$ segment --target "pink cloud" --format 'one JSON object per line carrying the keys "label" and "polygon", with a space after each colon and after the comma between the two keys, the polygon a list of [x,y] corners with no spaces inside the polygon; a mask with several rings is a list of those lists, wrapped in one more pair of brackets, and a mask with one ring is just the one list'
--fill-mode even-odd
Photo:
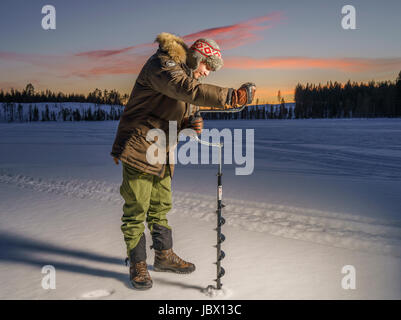
{"label": "pink cloud", "polygon": [[[253,42],[262,38],[256,35],[256,31],[261,31],[272,27],[272,25],[263,25],[264,23],[269,22],[273,23],[278,21],[283,17],[279,12],[251,19],[235,24],[227,26],[205,29],[198,32],[186,35],[182,37],[187,43],[189,45],[197,39],[204,37],[210,37],[217,41],[221,47],[227,50],[233,48],[243,45],[243,44]],[[115,55],[119,55],[122,53],[128,53],[135,54],[136,50],[146,49],[151,50],[156,46],[154,42],[151,42],[117,49],[105,50],[95,50],[77,53],[76,56],[84,56],[90,58],[98,58],[109,57]]]}
{"label": "pink cloud", "polygon": [[[85,72],[79,71],[77,74],[89,76],[100,76],[104,74],[123,74],[138,73],[148,57],[155,48],[156,44],[151,42],[113,50],[96,50],[76,54],[76,56],[84,56],[88,58],[98,59],[102,57],[101,65],[89,68],[86,68]],[[207,29],[194,33],[183,36],[184,41],[189,45],[197,39],[203,37],[208,37],[212,38],[218,42],[222,49],[229,49],[262,39],[261,37],[257,36],[256,32],[270,28],[273,25],[263,25],[268,22],[277,22],[282,18],[281,13],[275,13],[252,19],[232,25]],[[113,56],[114,59],[107,59],[106,62],[103,58],[109,58]]]}
{"label": "pink cloud", "polygon": [[95,50],[77,53],[74,55],[78,57],[99,58],[108,57],[121,54],[122,53],[128,53],[129,51],[133,51],[141,49],[150,49],[156,46],[155,45],[154,43],[143,43],[145,44],[141,44],[133,46],[126,47],[118,49],[104,50]]}
{"label": "pink cloud", "polygon": [[348,72],[359,72],[371,70],[393,70],[401,67],[401,58],[321,58],[299,57],[285,57],[263,58],[239,57],[225,57],[225,68],[248,70],[251,69],[333,69]]}
{"label": "pink cloud", "polygon": [[143,55],[141,56],[137,55],[134,57],[123,57],[116,59],[111,60],[106,63],[100,64],[94,64],[90,66],[86,66],[85,68],[81,68],[71,72],[65,75],[66,78],[72,75],[81,77],[88,78],[96,77],[104,75],[132,74],[138,74],[146,61],[149,55]]}
{"label": "pink cloud", "polygon": [[[12,52],[0,52],[0,62],[4,61],[29,63],[39,68],[38,72],[46,72],[64,78],[75,76],[86,78],[96,78],[106,75],[131,74],[138,74],[146,60],[156,48],[157,43],[149,42],[120,48],[92,50],[80,52],[74,54],[58,55],[24,54]],[[357,72],[369,70],[392,70],[401,66],[401,58],[326,58],[292,57],[257,58],[234,56],[224,56],[225,68],[246,70],[251,69],[333,69],[348,72]],[[271,28],[285,17],[279,12],[250,19],[231,25],[206,29],[182,36],[188,45],[200,37],[208,37],[216,40],[224,51],[261,40],[260,32]]]}
{"label": "pink cloud", "polygon": [[[283,19],[282,13],[277,12],[271,14],[251,19],[235,24],[227,26],[207,29],[184,36],[183,39],[188,42],[194,42],[197,38],[207,37],[216,40],[222,49],[227,50],[263,39],[256,33],[271,28],[274,24]],[[266,25],[267,22],[271,23]]]}
{"label": "pink cloud", "polygon": [[[103,49],[80,52],[70,55],[55,55],[23,54],[11,52],[0,52],[0,60],[19,62],[25,62],[57,74],[62,77],[74,76],[87,77],[98,77],[103,75],[118,74],[137,74],[149,55],[154,51],[157,44],[153,42],[149,42],[136,45],[112,49]],[[190,46],[190,43],[201,37],[209,37],[215,39],[224,50],[241,46],[262,39],[257,33],[273,26],[271,25],[281,19],[281,13],[271,14],[251,19],[232,25],[207,29],[203,30],[183,36],[183,38]]]}

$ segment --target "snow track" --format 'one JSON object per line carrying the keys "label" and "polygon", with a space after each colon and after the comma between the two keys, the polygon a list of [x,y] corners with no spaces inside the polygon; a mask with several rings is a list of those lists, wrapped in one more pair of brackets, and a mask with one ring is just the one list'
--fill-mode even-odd
{"label": "snow track", "polygon": [[[401,257],[401,221],[390,221],[340,213],[323,211],[258,202],[245,201],[234,199],[224,199],[225,207],[223,213],[228,225],[252,231],[263,232],[282,237],[307,241],[336,247],[373,252],[381,254],[390,255]],[[123,201],[119,193],[120,185],[94,180],[64,179],[45,179],[0,172],[0,183],[16,185],[21,188],[29,189],[40,192],[53,193],[73,198],[98,200],[113,205],[122,205]],[[174,208],[171,214],[183,214],[211,222],[215,222],[216,198],[212,196],[174,191],[173,196]]]}

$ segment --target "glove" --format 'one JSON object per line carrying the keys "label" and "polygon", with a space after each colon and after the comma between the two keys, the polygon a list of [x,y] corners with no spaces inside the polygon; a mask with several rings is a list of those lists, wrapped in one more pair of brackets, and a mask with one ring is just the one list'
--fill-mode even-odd
{"label": "glove", "polygon": [[232,89],[229,92],[227,99],[227,104],[232,107],[241,107],[247,104],[248,104],[252,103],[256,90],[256,85],[253,83],[248,82],[248,83],[243,84],[240,88],[236,90]]}
{"label": "glove", "polygon": [[203,127],[203,119],[201,116],[199,111],[198,111],[193,115],[192,115],[188,118],[184,120],[184,127],[187,128],[193,129],[197,134],[198,135],[200,135],[202,131]]}

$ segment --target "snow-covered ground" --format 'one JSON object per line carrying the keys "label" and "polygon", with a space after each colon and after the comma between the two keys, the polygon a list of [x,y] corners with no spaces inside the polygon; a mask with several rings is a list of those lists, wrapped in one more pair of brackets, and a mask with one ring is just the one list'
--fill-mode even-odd
{"label": "snow-covered ground", "polygon": [[[401,119],[352,120],[296,120],[208,121],[206,128],[255,128],[255,170],[251,176],[234,176],[234,165],[223,166],[223,201],[226,205],[223,214],[227,222],[222,228],[227,240],[222,245],[227,257],[221,262],[227,273],[222,279],[224,291],[218,298],[243,299],[401,299]],[[122,166],[116,166],[109,155],[118,122],[0,123],[0,299],[208,299],[203,289],[214,282],[215,274],[215,253],[216,165],[177,165],[173,183],[174,208],[169,214],[169,222],[173,226],[174,248],[179,255],[195,263],[198,269],[190,276],[152,272],[153,252],[148,249],[148,261],[155,286],[149,291],[137,291],[130,288],[127,268],[124,264],[125,248],[120,228],[122,199],[119,194]],[[354,265],[356,273],[356,290],[342,289],[342,268],[347,265]],[[44,275],[41,271],[44,265],[53,265],[56,270],[56,289],[44,290],[41,285]],[[147,248],[151,242],[147,231]]]}

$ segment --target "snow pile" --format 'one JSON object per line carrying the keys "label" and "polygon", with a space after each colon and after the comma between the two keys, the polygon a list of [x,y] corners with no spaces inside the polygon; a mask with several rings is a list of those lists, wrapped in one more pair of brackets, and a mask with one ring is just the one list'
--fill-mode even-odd
{"label": "snow pile", "polygon": [[230,290],[226,288],[217,289],[215,286],[210,285],[201,291],[208,297],[210,298],[221,299],[229,298],[232,294],[231,290]]}

